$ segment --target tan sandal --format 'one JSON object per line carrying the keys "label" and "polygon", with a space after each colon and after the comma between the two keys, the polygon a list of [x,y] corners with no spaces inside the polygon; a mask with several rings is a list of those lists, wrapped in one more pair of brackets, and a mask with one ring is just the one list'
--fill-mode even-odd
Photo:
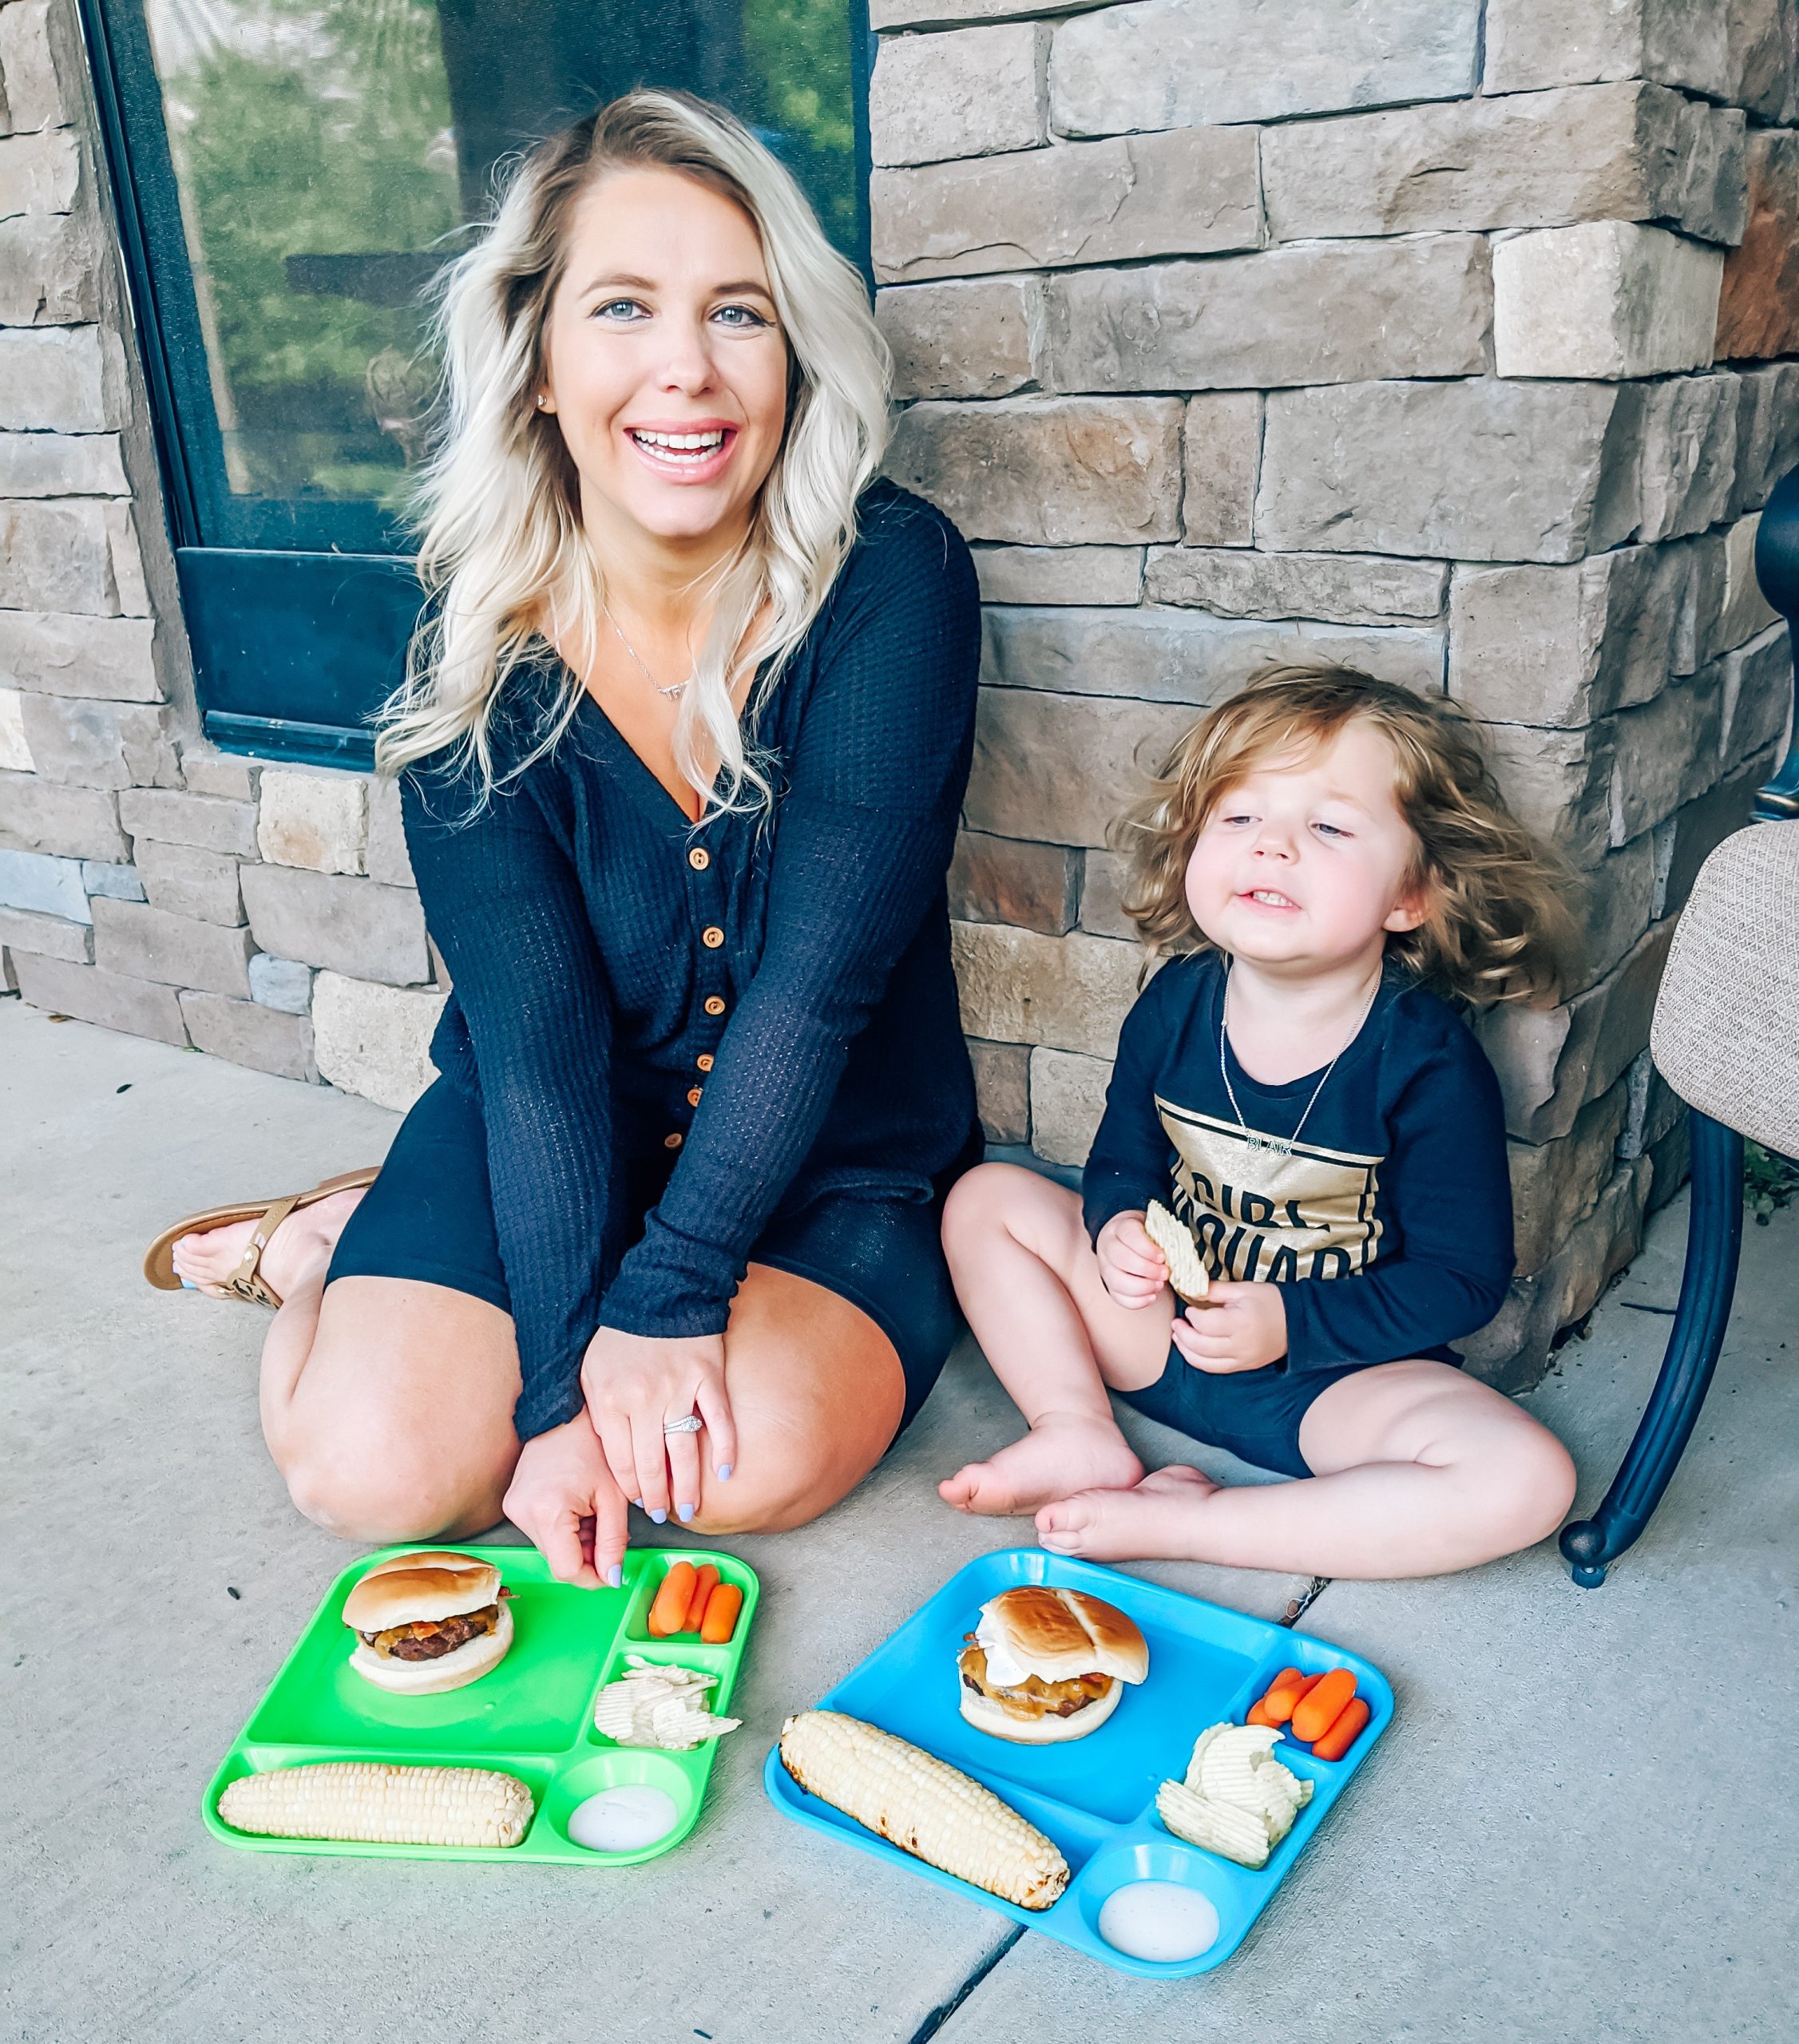
{"label": "tan sandal", "polygon": [[183,1281],[173,1268],[173,1246],[181,1237],[260,1218],[237,1267],[219,1288],[230,1298],[277,1309],[283,1302],[260,1274],[260,1258],[277,1228],[291,1213],[337,1192],[366,1187],[378,1176],[379,1166],[363,1168],[328,1178],[302,1194],[220,1207],[190,1215],[161,1232],[148,1249],[144,1261],[144,1274],[152,1286],[165,1290],[183,1289]]}

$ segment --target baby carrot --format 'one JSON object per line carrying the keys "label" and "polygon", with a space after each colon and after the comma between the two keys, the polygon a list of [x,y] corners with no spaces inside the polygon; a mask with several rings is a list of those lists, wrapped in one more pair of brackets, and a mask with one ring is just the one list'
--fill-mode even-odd
{"label": "baby carrot", "polygon": [[1246,1725],[1278,1729],[1274,1720],[1266,1713],[1266,1698],[1254,1703],[1246,1713],[1245,1722]]}
{"label": "baby carrot", "polygon": [[1356,1685],[1353,1670],[1339,1667],[1324,1674],[1304,1697],[1294,1711],[1290,1733],[1294,1738],[1308,1743],[1324,1736],[1354,1695]]}
{"label": "baby carrot", "polygon": [[731,1638],[743,1602],[743,1590],[735,1585],[722,1582],[711,1592],[699,1634],[704,1642],[716,1644],[727,1643]]}
{"label": "baby carrot", "polygon": [[1268,1714],[1278,1692],[1282,1690],[1289,1683],[1299,1684],[1305,1679],[1298,1668],[1290,1666],[1282,1669],[1274,1678],[1252,1711],[1246,1718],[1246,1723],[1275,1726],[1283,1722],[1290,1710],[1279,1717]]}
{"label": "baby carrot", "polygon": [[699,1569],[695,1585],[679,1630],[685,1634],[699,1632],[707,1600],[719,1579],[717,1567],[708,1563]]}
{"label": "baby carrot", "polygon": [[1342,1757],[1368,1722],[1371,1714],[1369,1703],[1358,1697],[1349,1702],[1322,1736],[1312,1742],[1311,1751],[1314,1757],[1332,1761]]}
{"label": "baby carrot", "polygon": [[691,1563],[678,1562],[670,1567],[651,1605],[646,1629],[652,1637],[669,1637],[681,1630],[696,1580],[696,1572]]}
{"label": "baby carrot", "polygon": [[1321,1678],[1316,1676],[1306,1677],[1296,1670],[1286,1670],[1262,1699],[1263,1706],[1270,1721],[1277,1726],[1286,1723],[1299,1702]]}

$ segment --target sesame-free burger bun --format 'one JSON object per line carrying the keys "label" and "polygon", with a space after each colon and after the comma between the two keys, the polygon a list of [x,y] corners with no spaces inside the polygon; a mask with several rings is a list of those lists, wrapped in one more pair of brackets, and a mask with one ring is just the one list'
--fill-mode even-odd
{"label": "sesame-free burger bun", "polygon": [[1012,1713],[993,1697],[961,1685],[958,1691],[961,1716],[978,1729],[1014,1743],[1057,1743],[1083,1738],[1101,1726],[1115,1711],[1123,1693],[1123,1684],[1114,1678],[1103,1694],[1066,1717],[1051,1712],[1028,1719]]}
{"label": "sesame-free burger bun", "polygon": [[380,1632],[396,1626],[435,1621],[480,1609],[498,1600],[501,1581],[499,1569],[471,1555],[446,1551],[422,1551],[391,1557],[368,1570],[351,1591],[343,1607],[343,1622],[359,1633]]}
{"label": "sesame-free burger bun", "polygon": [[1084,1593],[1041,1586],[1024,1586],[1005,1591],[982,1607],[981,1627],[1007,1654],[1047,1683],[1070,1680],[1088,1674],[1104,1674],[1124,1683],[1141,1683],[1149,1670],[1147,1643],[1136,1623],[1112,1606]]}
{"label": "sesame-free burger bun", "polygon": [[410,1695],[427,1695],[452,1690],[480,1679],[505,1658],[513,1641],[513,1623],[509,1606],[501,1602],[495,1629],[473,1638],[447,1654],[432,1659],[407,1661],[379,1654],[367,1644],[359,1642],[349,1659],[349,1666],[359,1675],[385,1690]]}

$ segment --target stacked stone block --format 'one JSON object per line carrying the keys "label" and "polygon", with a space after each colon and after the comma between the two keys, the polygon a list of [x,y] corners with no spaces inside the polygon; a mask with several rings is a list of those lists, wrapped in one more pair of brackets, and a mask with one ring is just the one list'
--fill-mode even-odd
{"label": "stacked stone block", "polygon": [[1495,1014],[1481,1026],[1507,1095],[1518,1220],[1518,1274],[1506,1309],[1469,1349],[1476,1368],[1510,1386],[1539,1374],[1559,1329],[1582,1317],[1686,1171],[1679,1107],[1647,1063],[1647,1025],[1673,921],[1705,853],[1742,822],[1785,739],[1793,688],[1787,636],[1754,586],[1756,514],[1798,451],[1799,343],[1799,179],[1792,7],[1774,0],[1138,0],[1078,10],[1014,0],[875,0],[874,242],[882,317],[908,398],[889,469],[945,508],[976,545],[988,612],[977,754],[952,885],[958,966],[989,1134],[1063,1165],[1083,1162],[1140,965],[1110,827],[1179,731],[1270,659],[1337,660],[1460,702],[1480,722],[1512,802],[1575,863],[1588,896],[1584,969],[1555,1011]]}
{"label": "stacked stone block", "polygon": [[0,0],[0,973],[35,1005],[298,1079],[331,1080],[395,1107],[407,1105],[430,1076],[425,1048],[445,996],[406,859],[394,794],[363,775],[267,768],[217,752],[200,740],[143,387],[126,314],[88,77],[72,0]]}

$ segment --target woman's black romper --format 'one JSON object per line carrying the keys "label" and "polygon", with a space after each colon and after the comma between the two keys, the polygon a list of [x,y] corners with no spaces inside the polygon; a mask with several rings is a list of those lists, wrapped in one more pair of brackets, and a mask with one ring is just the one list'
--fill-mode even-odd
{"label": "woman's black romper", "polygon": [[[515,1419],[522,1439],[569,1420],[581,1409],[579,1366],[597,1326],[664,1337],[719,1334],[749,1260],[809,1277],[864,1309],[893,1340],[905,1372],[907,1421],[929,1391],[958,1326],[937,1230],[941,1196],[981,1147],[951,962],[945,878],[972,753],[980,635],[975,574],[961,537],[933,508],[881,482],[862,498],[858,537],[826,604],[748,735],[777,790],[772,816],[688,819],[589,696],[551,753],[512,779],[471,822],[468,786],[428,763],[402,778],[407,840],[427,919],[454,986],[431,1050],[442,1075],[413,1109],[339,1246],[329,1274],[417,1278],[472,1293],[513,1314],[524,1382]],[[559,696],[565,671],[549,651],[508,681],[494,732],[502,771]]]}

